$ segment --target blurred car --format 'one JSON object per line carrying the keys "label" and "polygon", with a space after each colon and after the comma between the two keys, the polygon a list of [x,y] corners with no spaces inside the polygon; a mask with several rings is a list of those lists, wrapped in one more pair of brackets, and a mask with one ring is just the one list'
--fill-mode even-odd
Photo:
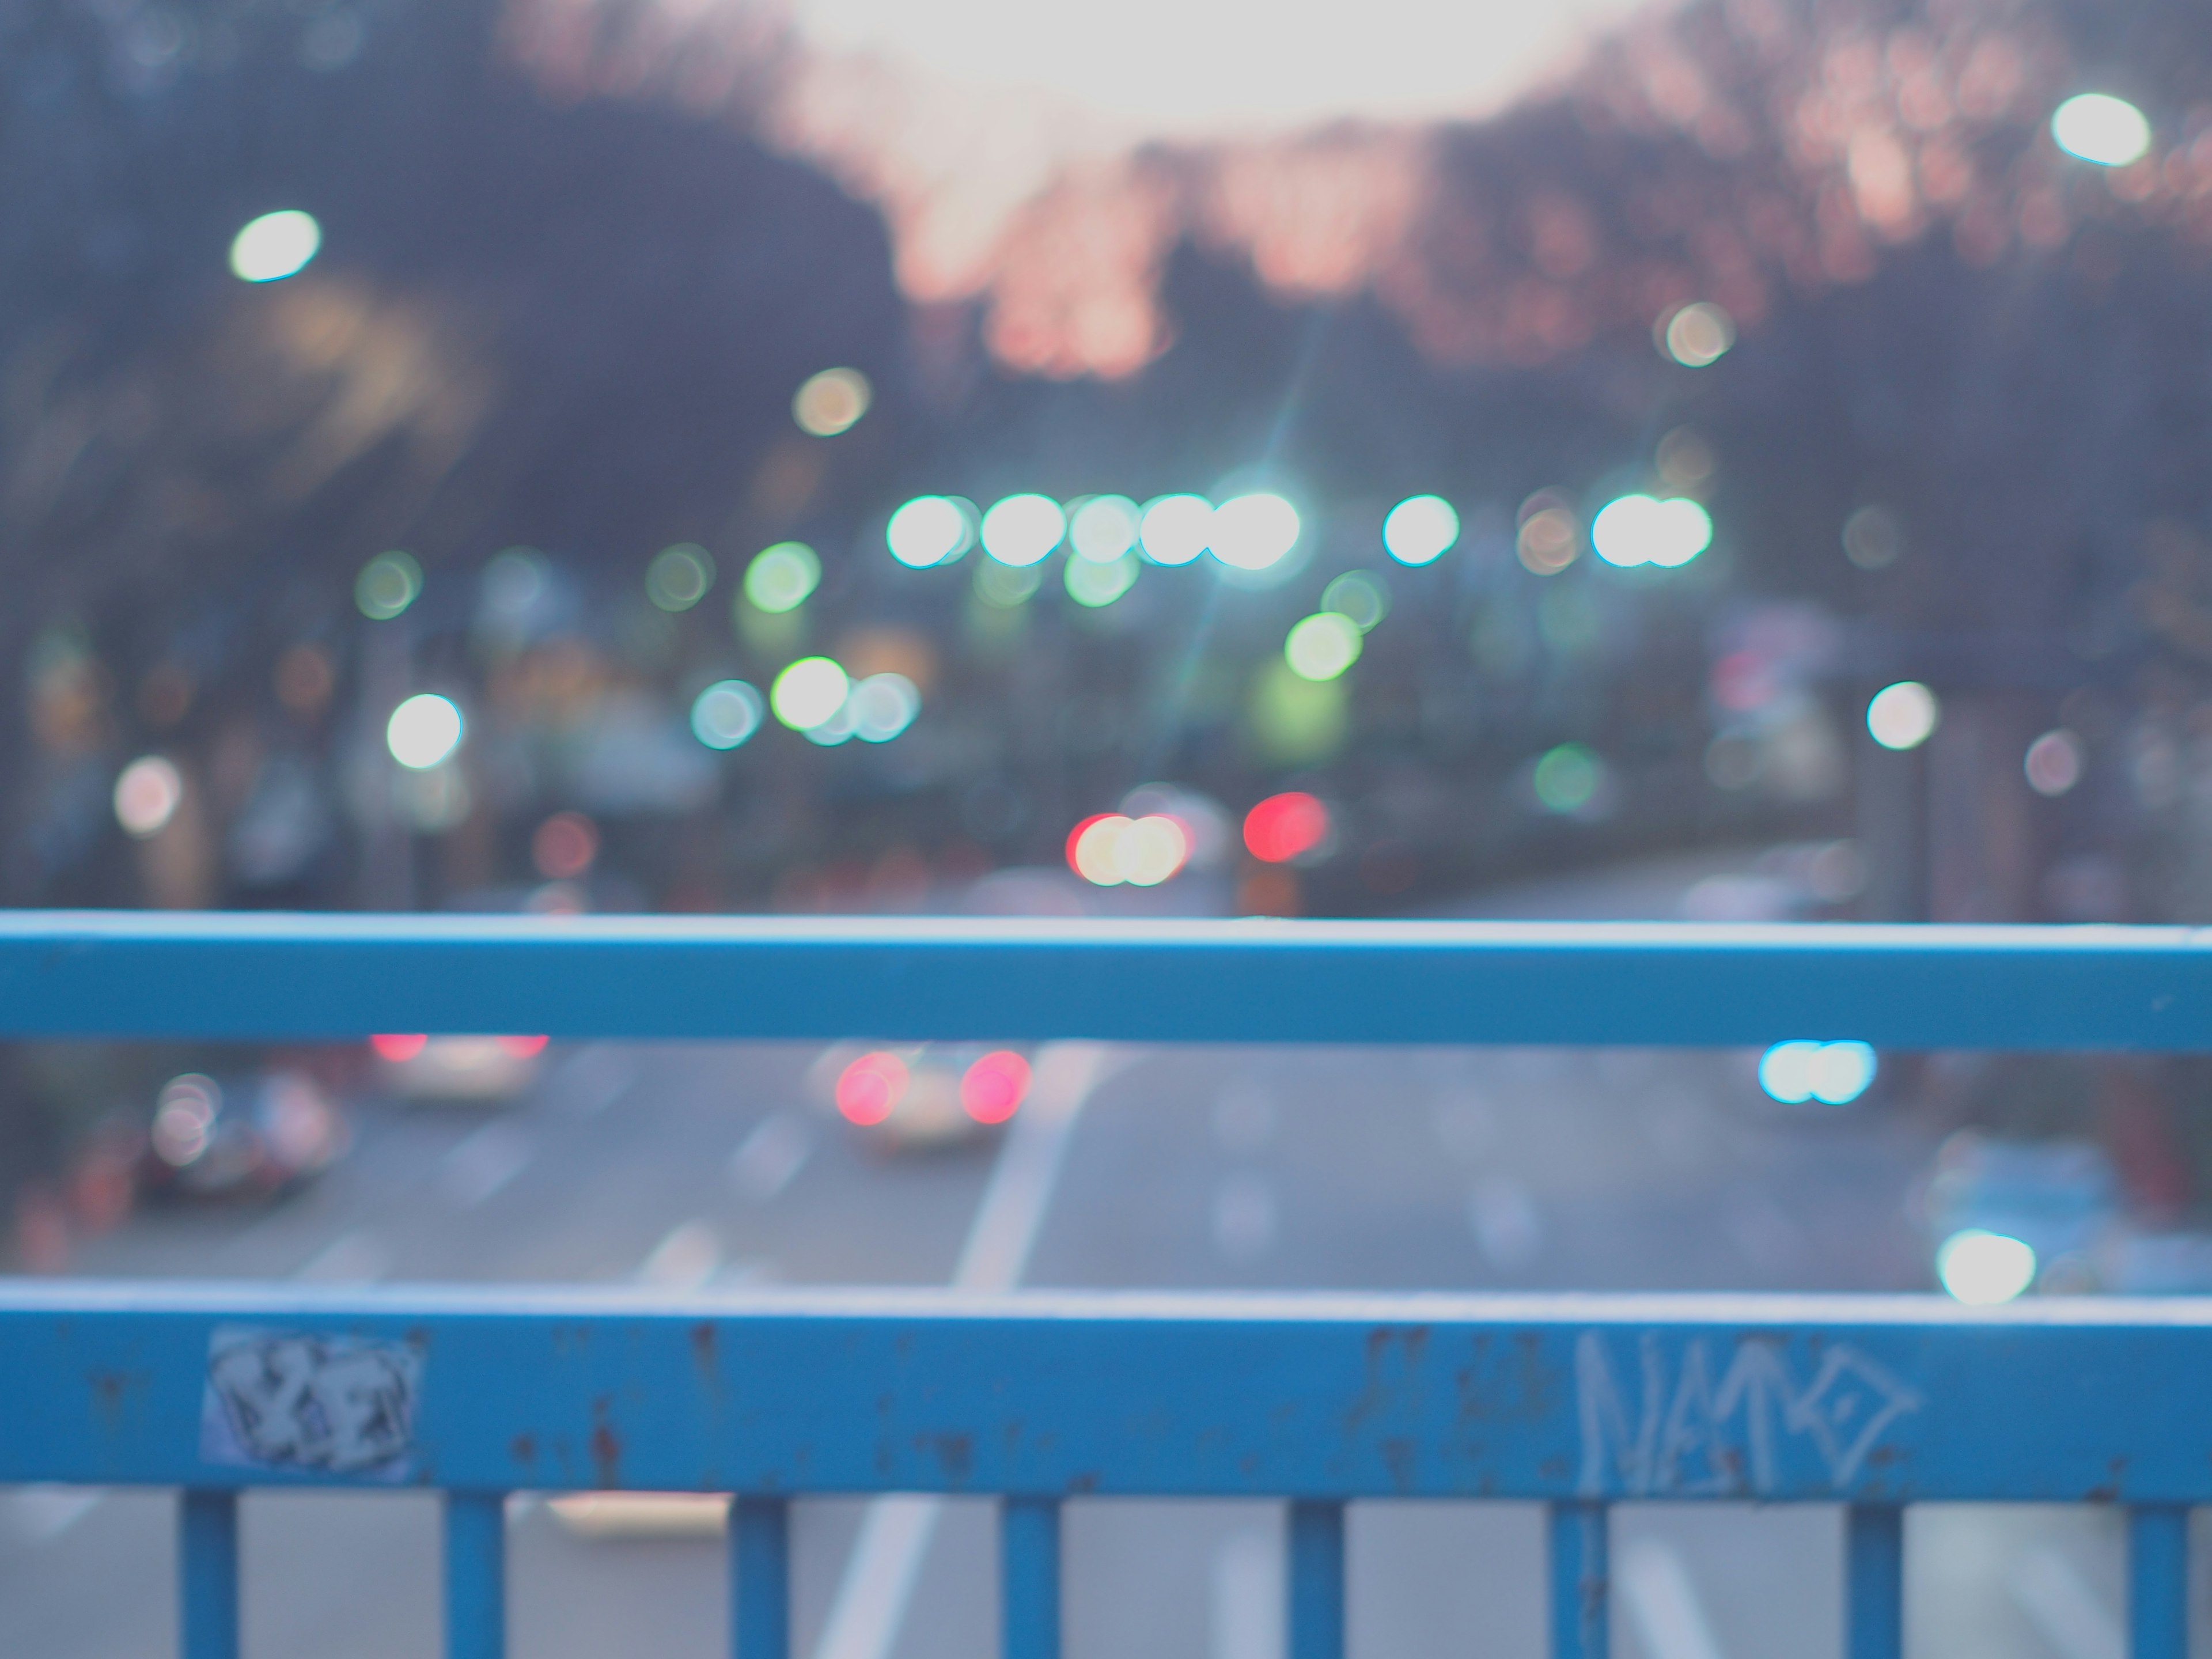
{"label": "blurred car", "polygon": [[2125,1228],[2120,1182],[2108,1156],[2094,1143],[2075,1139],[2029,1141],[2001,1139],[1972,1129],[1951,1134],[1940,1149],[1926,1189],[1925,1204],[1938,1279],[1953,1296],[1967,1302],[2002,1302],[2031,1289],[2075,1292],[2098,1288],[2106,1276],[2100,1268]]}
{"label": "blurred car", "polygon": [[826,1049],[809,1073],[818,1099],[882,1150],[899,1153],[949,1147],[988,1138],[1014,1117],[1029,1093],[1030,1063],[1019,1049],[978,1044],[929,1044],[874,1047],[851,1042]]}
{"label": "blurred car", "polygon": [[343,1155],[351,1138],[342,1110],[319,1083],[301,1071],[276,1069],[222,1079],[198,1073],[174,1076],[162,1087],[137,1164],[137,1186],[148,1197],[186,1200],[249,1200],[273,1196],[321,1173]]}
{"label": "blurred car", "polygon": [[535,1081],[548,1041],[544,1036],[496,1036],[380,1034],[369,1039],[383,1091],[401,1099],[495,1103],[513,1098]]}

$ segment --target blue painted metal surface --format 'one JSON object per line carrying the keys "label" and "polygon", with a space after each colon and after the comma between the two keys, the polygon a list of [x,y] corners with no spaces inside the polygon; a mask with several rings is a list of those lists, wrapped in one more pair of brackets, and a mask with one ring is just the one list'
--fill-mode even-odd
{"label": "blue painted metal surface", "polygon": [[1004,1659],[1058,1659],[1061,1640],[1061,1548],[1060,1506],[1056,1500],[1011,1495],[1002,1502],[1000,1513],[1001,1652]]}
{"label": "blue painted metal surface", "polygon": [[0,912],[0,1034],[347,1038],[374,1031],[541,1031],[564,1036],[878,1037],[1255,1042],[1398,1042],[1738,1045],[1796,1037],[1851,1037],[1894,1048],[2212,1048],[2212,933],[2168,928],[1776,927],[1412,922],[913,921]]}
{"label": "blue painted metal surface", "polygon": [[1847,1624],[1845,1650],[1849,1659],[1903,1659],[1903,1509],[1893,1505],[1859,1504],[1847,1511],[1845,1532],[1845,1614]]}
{"label": "blue painted metal surface", "polygon": [[736,1659],[786,1659],[789,1648],[789,1577],[788,1504],[787,1499],[740,1495],[733,1501],[730,1520],[732,1650]]}
{"label": "blue painted metal surface", "polygon": [[[2212,1303],[2049,1302],[1975,1313],[1928,1297],[1365,1297],[776,1292],[648,1304],[613,1294],[24,1284],[0,1286],[0,1375],[15,1431],[0,1442],[0,1480],[237,1486],[421,1484],[471,1491],[607,1487],[787,1492],[1581,1498],[1742,1498],[1880,1504],[1956,1499],[2184,1503],[2212,1498]],[[222,1403],[209,1356],[242,1331],[272,1346],[317,1343],[337,1378],[324,1411],[343,1419],[363,1353],[416,1355],[420,1380],[400,1437],[355,1456],[275,1433],[270,1452],[210,1439]]]}
{"label": "blue painted metal surface", "polygon": [[240,1635],[240,1583],[235,1493],[228,1491],[189,1491],[180,1504],[179,1523],[179,1651],[183,1659],[236,1659]]}

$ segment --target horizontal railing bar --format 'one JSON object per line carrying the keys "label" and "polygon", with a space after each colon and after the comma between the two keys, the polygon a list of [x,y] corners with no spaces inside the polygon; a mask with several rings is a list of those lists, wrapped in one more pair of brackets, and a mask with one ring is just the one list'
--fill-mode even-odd
{"label": "horizontal railing bar", "polygon": [[1744,1045],[1790,1038],[1850,1038],[1899,1048],[2212,1049],[2212,934],[2181,928],[1401,922],[573,917],[0,911],[0,1035],[345,1039],[376,1031],[501,1031],[601,1037],[1086,1038],[1161,1041]]}
{"label": "horizontal railing bar", "polygon": [[0,1481],[191,1486],[431,1484],[487,1492],[507,1488],[1347,1498],[1745,1498],[1897,1504],[1928,1500],[2212,1502],[2212,1302],[2110,1300],[1966,1311],[1933,1297],[1322,1297],[764,1293],[630,1303],[604,1294],[60,1284],[0,1288],[0,1397],[16,1431],[0,1441]]}

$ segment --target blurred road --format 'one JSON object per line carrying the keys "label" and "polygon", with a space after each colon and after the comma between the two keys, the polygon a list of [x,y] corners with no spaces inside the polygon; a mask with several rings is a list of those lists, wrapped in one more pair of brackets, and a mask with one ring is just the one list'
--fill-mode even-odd
{"label": "blurred road", "polygon": [[[531,1095],[501,1109],[357,1103],[355,1156],[319,1185],[272,1209],[145,1212],[73,1263],[82,1273],[342,1280],[562,1280],[690,1288],[757,1282],[1007,1282],[1061,1285],[1921,1289],[1926,1281],[1908,1195],[1929,1146],[1882,1107],[1808,1119],[1765,1103],[1744,1056],[1646,1052],[1116,1050],[1091,1073],[1060,1051],[1061,1111],[1028,1125],[1029,1154],[994,1179],[999,1145],[893,1161],[872,1153],[809,1097],[810,1047],[590,1046],[556,1054]],[[1280,1641],[1278,1515],[1269,1505],[1078,1504],[1070,1519],[1069,1634],[1075,1659],[1273,1659]],[[1619,1536],[1619,1650],[1636,1659],[1818,1658],[1840,1651],[1835,1520],[1828,1512],[1624,1511]],[[434,1500],[383,1495],[249,1497],[245,1505],[248,1654],[346,1659],[437,1651]],[[929,1659],[993,1650],[989,1517],[980,1504],[879,1505],[855,1559],[864,1509],[852,1501],[801,1504],[797,1526],[799,1653],[823,1659]],[[2118,1659],[2118,1549],[2102,1517],[2022,1513],[1916,1517],[1914,1628],[1919,1653]],[[0,1497],[0,1652],[67,1659],[151,1659],[173,1651],[167,1498],[31,1489]],[[1354,1650],[1361,1658],[1543,1652],[1537,1516],[1527,1507],[1376,1504],[1354,1511]],[[519,1659],[717,1654],[726,1615],[719,1542],[708,1536],[583,1537],[528,1498],[514,1516],[513,1650]]]}

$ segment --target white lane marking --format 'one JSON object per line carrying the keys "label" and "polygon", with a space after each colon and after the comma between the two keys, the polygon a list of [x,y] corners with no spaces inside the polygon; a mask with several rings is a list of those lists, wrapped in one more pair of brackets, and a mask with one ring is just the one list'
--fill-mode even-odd
{"label": "white lane marking", "polygon": [[1224,1538],[1212,1559],[1210,1587],[1211,1659],[1279,1659],[1284,1650],[1284,1597],[1282,1547],[1280,1540],[1255,1528],[1243,1528]]}
{"label": "white lane marking", "polygon": [[1680,1552],[1660,1540],[1646,1537],[1632,1540],[1621,1549],[1614,1576],[1621,1591],[1626,1607],[1650,1659],[1723,1659],[1722,1651]]}
{"label": "white lane marking", "polygon": [[760,1122],[737,1147],[729,1162],[730,1178],[741,1194],[763,1204],[779,1195],[803,1169],[815,1147],[815,1138],[804,1121],[792,1112],[778,1110]]}
{"label": "white lane marking", "polygon": [[[1009,1291],[1018,1284],[1039,1232],[1079,1113],[1102,1074],[1108,1051],[1102,1044],[1066,1042],[1048,1046],[1038,1055],[1030,1091],[1004,1142],[952,1279],[955,1288],[990,1291]],[[886,1659],[895,1643],[944,1505],[934,1496],[895,1495],[871,1501],[815,1652],[815,1659]]]}
{"label": "white lane marking", "polygon": [[495,1120],[486,1124],[449,1149],[438,1163],[437,1181],[447,1199],[459,1208],[472,1208],[485,1202],[511,1182],[527,1165],[536,1148],[527,1133],[503,1121]]}
{"label": "white lane marking", "polygon": [[2003,1579],[2007,1592],[2062,1659],[2123,1659],[2125,1644],[2121,1620],[2089,1584],[2075,1561],[2065,1553],[2047,1542],[2026,1550],[2011,1563]]}
{"label": "white lane marking", "polygon": [[659,1289],[691,1290],[706,1285],[723,1263],[723,1246],[715,1228],[703,1219],[694,1219],[674,1227],[659,1242],[636,1270],[640,1282]]}
{"label": "white lane marking", "polygon": [[594,1043],[581,1048],[566,1060],[553,1077],[546,1098],[557,1109],[573,1117],[590,1117],[602,1112],[628,1094],[637,1080],[637,1068],[630,1060],[608,1044]]}
{"label": "white lane marking", "polygon": [[20,1487],[9,1496],[8,1506],[9,1529],[24,1542],[40,1546],[55,1541],[85,1517],[106,1496],[105,1489],[40,1484]]}
{"label": "white lane marking", "polygon": [[339,1236],[298,1269],[293,1277],[303,1282],[342,1285],[372,1283],[386,1276],[393,1263],[392,1249],[368,1228],[358,1228]]}

